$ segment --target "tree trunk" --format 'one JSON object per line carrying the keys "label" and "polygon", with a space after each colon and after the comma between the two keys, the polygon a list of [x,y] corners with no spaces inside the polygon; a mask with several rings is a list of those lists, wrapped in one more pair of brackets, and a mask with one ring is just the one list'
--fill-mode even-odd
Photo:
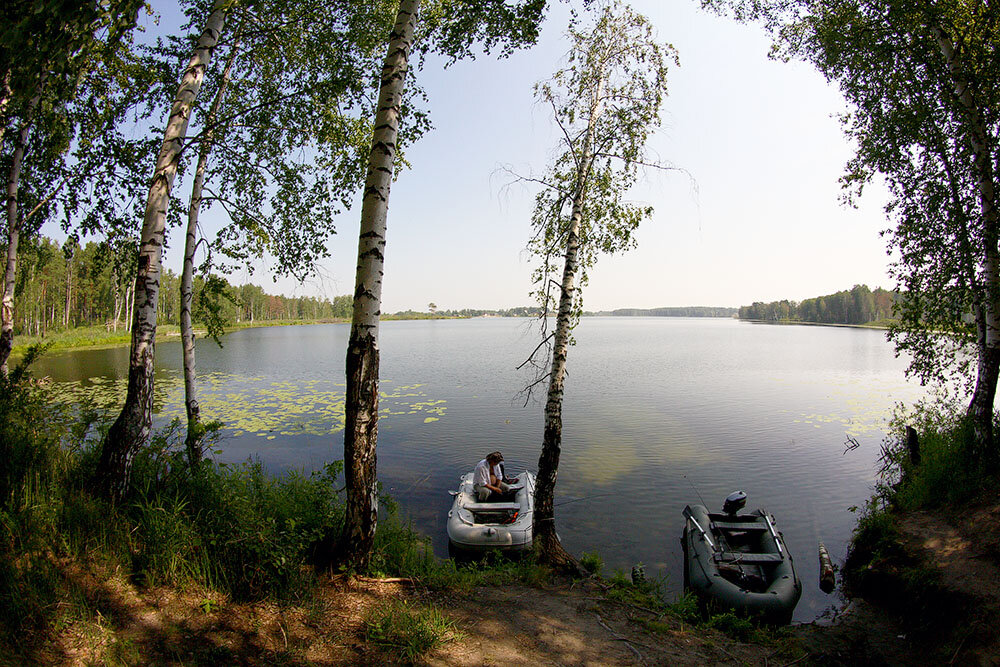
{"label": "tree trunk", "polygon": [[7,185],[7,248],[4,277],[2,303],[0,303],[0,373],[7,375],[7,364],[13,345],[13,333],[14,317],[13,313],[17,260],[21,222],[18,210],[18,192],[24,155],[31,124],[31,119],[40,101],[44,77],[40,79],[35,95],[30,101],[24,117],[12,156]]}
{"label": "tree trunk", "polygon": [[1000,239],[1000,222],[989,133],[982,111],[974,97],[973,91],[951,38],[939,24],[933,24],[932,29],[954,85],[955,94],[965,112],[967,128],[964,134],[973,155],[982,222],[982,236],[984,247],[984,285],[986,293],[983,316],[986,331],[980,335],[976,385],[968,410],[972,422],[978,456],[994,457],[993,408],[1000,369],[1000,249],[997,244]]}
{"label": "tree trunk", "polygon": [[582,177],[577,184],[577,192],[574,198],[570,228],[568,233],[563,276],[553,346],[553,354],[545,412],[542,451],[539,460],[535,492],[533,522],[533,541],[540,561],[559,567],[577,567],[575,559],[563,548],[556,533],[554,514],[554,493],[561,450],[562,412],[566,361],[568,352],[579,247],[579,232],[582,219],[583,197]]}
{"label": "tree trunk", "polygon": [[200,409],[197,399],[195,345],[195,337],[192,322],[192,315],[194,260],[198,243],[197,230],[208,159],[212,146],[214,132],[212,128],[216,118],[230,80],[231,71],[238,49],[238,42],[232,46],[219,87],[204,123],[205,128],[200,146],[195,179],[192,187],[185,241],[184,258],[180,289],[180,327],[182,338],[186,414],[188,422],[186,445],[190,465],[193,469],[202,460],[201,440],[204,430],[200,422]]}
{"label": "tree trunk", "polygon": [[63,326],[68,329],[70,320],[72,299],[72,275],[73,255],[71,251],[66,260],[66,281],[65,300],[63,320]]}
{"label": "tree trunk", "polygon": [[594,127],[600,115],[601,87],[599,83],[591,109],[591,116],[584,139],[574,189],[570,225],[567,236],[563,277],[560,289],[559,309],[557,315],[549,386],[546,403],[542,450],[539,460],[535,492],[533,522],[533,540],[539,560],[557,567],[576,571],[580,569],[578,562],[563,548],[556,533],[554,514],[554,493],[561,450],[562,408],[566,364],[572,321],[581,228],[586,197],[587,181],[592,163]]}
{"label": "tree trunk", "polygon": [[388,201],[396,154],[401,100],[419,8],[419,0],[400,0],[396,21],[391,34],[381,74],[379,96],[362,206],[353,318],[346,360],[347,383],[344,452],[346,499],[344,531],[333,555],[334,562],[347,569],[362,570],[367,566],[377,525],[376,448],[377,441],[379,356],[378,335]]}
{"label": "tree trunk", "polygon": [[193,105],[198,93],[208,64],[225,22],[227,2],[217,0],[186,69],[172,107],[148,196],[142,230],[136,278],[134,284],[128,385],[125,403],[120,414],[103,442],[95,480],[97,492],[114,501],[121,500],[128,487],[132,457],[148,438],[152,421],[153,371],[157,308],[162,251],[169,198]]}

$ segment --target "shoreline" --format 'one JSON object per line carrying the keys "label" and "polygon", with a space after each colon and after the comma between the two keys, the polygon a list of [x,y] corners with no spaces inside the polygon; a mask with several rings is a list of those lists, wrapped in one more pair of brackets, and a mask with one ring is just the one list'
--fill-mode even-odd
{"label": "shoreline", "polygon": [[739,322],[744,322],[752,324],[759,324],[785,326],[818,326],[823,327],[846,328],[884,330],[889,330],[889,324],[871,323],[859,324],[829,323],[789,320],[770,320],[748,319],[738,319]]}
{"label": "shoreline", "polygon": [[[131,341],[131,335],[126,329],[120,333],[109,332],[103,327],[79,327],[71,330],[57,332],[40,338],[35,336],[15,338],[15,341],[27,338],[27,342],[16,342],[11,353],[12,359],[21,359],[30,345],[48,343],[47,352],[93,348],[100,349],[128,346]],[[237,323],[226,327],[225,334],[245,329],[326,324],[348,324],[351,320],[344,318],[313,320],[281,320],[247,323]],[[786,326],[812,326],[861,329],[888,330],[888,325],[876,323],[857,324],[826,323],[786,320],[779,321],[731,318],[739,322],[758,324]],[[408,314],[404,316],[390,315],[382,316],[381,321],[456,320],[475,318],[468,317],[428,315],[424,317],[413,317]],[[158,328],[157,337],[162,340],[180,338],[179,325],[167,324]],[[206,338],[207,330],[202,328],[195,328],[195,338]],[[633,317],[661,317],[669,320],[678,316],[608,316],[625,319]],[[602,316],[592,314],[587,316]]]}

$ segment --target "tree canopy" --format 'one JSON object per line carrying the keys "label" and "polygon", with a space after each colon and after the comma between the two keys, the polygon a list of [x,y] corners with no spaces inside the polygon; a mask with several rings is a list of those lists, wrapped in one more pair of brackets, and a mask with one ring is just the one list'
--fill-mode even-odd
{"label": "tree canopy", "polygon": [[1000,17],[993,6],[971,0],[941,0],[932,3],[915,0],[735,0],[731,2],[710,0],[704,4],[731,9],[741,18],[760,19],[774,31],[776,55],[806,60],[838,86],[851,108],[842,118],[845,131],[857,147],[842,180],[850,195],[859,193],[878,174],[889,187],[890,197],[886,210],[893,225],[885,231],[898,291],[904,295],[897,304],[899,322],[889,333],[898,351],[911,354],[910,373],[925,382],[947,383],[959,377],[972,395],[969,408],[980,450],[992,450],[992,420],[1000,357],[1000,188],[996,182],[1000,156]]}

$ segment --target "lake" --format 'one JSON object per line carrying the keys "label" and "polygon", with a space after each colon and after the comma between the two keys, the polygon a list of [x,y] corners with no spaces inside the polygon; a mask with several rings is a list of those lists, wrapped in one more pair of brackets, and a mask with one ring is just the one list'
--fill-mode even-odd
{"label": "lake", "polygon": [[[842,563],[856,516],[850,508],[864,505],[871,493],[886,419],[895,402],[911,402],[924,395],[921,386],[904,380],[905,359],[897,359],[883,332],[864,329],[753,324],[729,319],[593,317],[582,320],[569,353],[564,408],[563,450],[556,492],[558,532],[570,552],[599,551],[607,572],[642,562],[648,576],[666,576],[671,592],[682,587],[681,508],[702,499],[715,512],[729,492],[743,488],[749,495],[748,508],[763,507],[775,514],[805,588],[794,619],[809,622],[841,603],[818,590],[817,541],[823,539],[835,561]],[[437,554],[447,556],[446,515],[459,478],[490,450],[502,449],[508,472],[536,468],[542,437],[544,392],[526,404],[519,392],[531,380],[528,372],[515,370],[537,344],[538,330],[526,319],[483,318],[467,320],[389,321],[381,326],[381,412],[377,474],[417,529],[431,537]],[[227,462],[259,457],[270,470],[314,469],[343,456],[344,364],[349,324],[253,328],[226,335],[222,350],[208,340],[198,341],[199,396],[204,417],[222,419],[228,425],[218,458]],[[49,375],[68,401],[85,396],[113,405],[124,392],[128,350],[119,348],[52,353],[35,365],[37,376]],[[162,341],[157,345],[156,406],[158,424],[184,413],[180,343]],[[848,435],[861,445],[847,451]]]}

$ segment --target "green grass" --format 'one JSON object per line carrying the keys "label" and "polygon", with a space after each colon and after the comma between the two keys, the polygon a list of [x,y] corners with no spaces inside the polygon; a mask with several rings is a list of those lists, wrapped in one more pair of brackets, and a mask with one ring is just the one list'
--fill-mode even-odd
{"label": "green grass", "polygon": [[593,575],[599,576],[603,568],[604,564],[603,558],[596,552],[583,552],[579,559],[580,565]]}
{"label": "green grass", "polygon": [[[875,493],[888,506],[905,510],[933,509],[945,505],[960,504],[971,500],[987,489],[994,488],[999,482],[996,461],[975,455],[971,426],[965,416],[964,406],[936,402],[919,404],[906,411],[898,409],[890,424],[890,435],[884,443],[880,471],[880,483]],[[917,430],[921,462],[917,466],[911,462],[906,444],[905,426],[911,426]],[[1000,426],[995,417],[994,432],[1000,436]]]}
{"label": "green grass", "polygon": [[434,607],[419,607],[402,600],[396,600],[377,607],[368,613],[364,621],[364,629],[366,639],[402,660],[413,662],[429,651],[449,641],[459,639],[463,636],[456,629],[455,623]]}

